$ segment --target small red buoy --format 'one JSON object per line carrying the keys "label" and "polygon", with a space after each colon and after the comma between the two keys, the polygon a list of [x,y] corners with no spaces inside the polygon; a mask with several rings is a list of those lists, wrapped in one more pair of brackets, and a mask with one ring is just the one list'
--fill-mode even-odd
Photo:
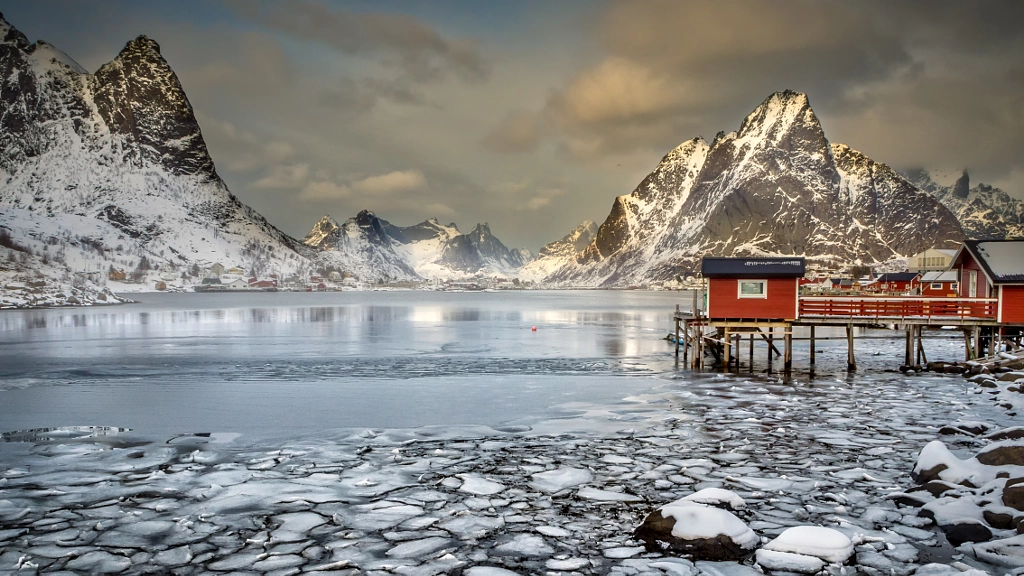
{"label": "small red buoy", "polygon": [[530,329],[534,332],[536,332],[538,327],[534,326]]}

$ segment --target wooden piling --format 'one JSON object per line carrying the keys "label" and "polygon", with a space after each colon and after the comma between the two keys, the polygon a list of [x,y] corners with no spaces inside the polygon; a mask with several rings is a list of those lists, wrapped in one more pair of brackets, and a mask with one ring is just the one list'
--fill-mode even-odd
{"label": "wooden piling", "polygon": [[770,325],[768,328],[767,343],[768,341],[768,369],[769,373],[771,372],[773,359],[773,351],[775,348],[773,342],[774,334],[773,336],[774,329]]}
{"label": "wooden piling", "polygon": [[926,366],[928,362],[926,354],[923,345],[923,326],[919,326],[918,329],[917,345],[918,347],[918,356],[917,365]]}
{"label": "wooden piling", "polygon": [[749,368],[751,372],[753,371],[754,361],[754,335],[752,331],[749,335]]}
{"label": "wooden piling", "polygon": [[785,330],[784,343],[784,371],[787,373],[791,372],[792,368],[792,327],[791,325],[783,329]]}
{"label": "wooden piling", "polygon": [[854,344],[853,323],[847,324],[846,330],[848,345],[848,371],[857,371],[854,352]]}
{"label": "wooden piling", "polygon": [[810,337],[809,341],[810,345],[810,352],[809,361],[812,371],[815,365],[815,356],[816,352],[815,347],[815,326],[811,325],[810,328]]}
{"label": "wooden piling", "polygon": [[[675,319],[675,357],[678,359],[680,352],[680,326],[679,313],[680,311],[679,306],[677,303],[674,317]],[[684,362],[685,360],[685,352],[684,354]]]}
{"label": "wooden piling", "polygon": [[981,331],[980,326],[976,325],[973,328],[974,357],[975,359],[983,357],[982,356]]}

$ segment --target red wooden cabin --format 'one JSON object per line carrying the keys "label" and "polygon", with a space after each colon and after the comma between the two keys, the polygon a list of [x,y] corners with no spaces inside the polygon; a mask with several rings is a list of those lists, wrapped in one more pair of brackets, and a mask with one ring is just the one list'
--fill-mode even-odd
{"label": "red wooden cabin", "polygon": [[805,275],[806,265],[804,258],[727,258],[705,257],[702,261],[702,275],[708,279],[708,294],[707,317],[714,320],[734,319],[785,320],[796,320],[799,314],[798,295],[799,280]]}
{"label": "red wooden cabin", "polygon": [[871,285],[874,291],[887,294],[910,294],[915,292],[920,285],[920,274],[915,272],[900,272],[896,273],[886,273],[879,276],[875,282]]}
{"label": "red wooden cabin", "polygon": [[1013,324],[1024,324],[1024,240],[967,240],[956,252],[950,268],[959,272],[959,297],[964,298],[998,298],[997,322]]}

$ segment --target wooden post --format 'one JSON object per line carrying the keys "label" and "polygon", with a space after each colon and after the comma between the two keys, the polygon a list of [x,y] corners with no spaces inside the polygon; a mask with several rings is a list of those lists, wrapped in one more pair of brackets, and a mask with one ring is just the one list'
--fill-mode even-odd
{"label": "wooden post", "polygon": [[752,331],[749,336],[749,370],[753,373],[754,361],[754,335]]}
{"label": "wooden post", "polygon": [[973,326],[974,357],[976,359],[981,358],[982,356],[981,333],[980,326]]}
{"label": "wooden post", "polygon": [[815,347],[815,326],[811,325],[810,328],[810,336],[809,340],[810,346],[810,364],[812,371],[815,365],[815,356],[816,352]]}
{"label": "wooden post", "polygon": [[848,345],[848,371],[857,371],[854,352],[854,345],[853,326],[851,322],[846,328]]}
{"label": "wooden post", "polygon": [[965,361],[971,361],[971,352],[972,350],[970,338],[970,333],[967,328],[963,329],[965,348]]}
{"label": "wooden post", "polygon": [[680,331],[679,310],[679,306],[677,303],[675,313],[675,357],[678,359],[680,351]]}
{"label": "wooden post", "polygon": [[926,366],[928,362],[925,351],[923,345],[923,326],[918,326],[918,336],[917,340],[918,346],[918,365]]}
{"label": "wooden post", "polygon": [[773,327],[769,326],[767,339],[768,343],[768,372],[770,373],[772,368],[774,343],[773,345],[773,331],[774,331]]}
{"label": "wooden post", "polygon": [[729,371],[731,366],[731,355],[732,351],[731,340],[731,336],[729,328],[724,328],[724,337],[722,338],[723,344],[723,364],[726,371]]}
{"label": "wooden post", "polygon": [[906,326],[905,343],[905,357],[904,366],[912,366],[913,364],[912,330],[914,328],[911,326]]}
{"label": "wooden post", "polygon": [[790,325],[785,328],[784,345],[785,352],[784,353],[784,370],[787,374],[791,372],[792,366],[792,326]]}

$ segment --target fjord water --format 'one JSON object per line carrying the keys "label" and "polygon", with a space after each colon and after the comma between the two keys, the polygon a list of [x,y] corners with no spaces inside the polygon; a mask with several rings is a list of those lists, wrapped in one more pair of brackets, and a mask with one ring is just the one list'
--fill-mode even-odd
{"label": "fjord water", "polygon": [[250,437],[299,435],[334,428],[396,428],[462,425],[506,426],[514,422],[569,414],[573,403],[609,405],[653,385],[649,375],[670,367],[672,347],[662,339],[669,328],[675,304],[688,299],[688,293],[623,291],[547,292],[472,292],[379,291],[330,293],[139,294],[136,304],[111,307],[0,312],[0,432],[66,426],[116,426],[149,436],[221,431]]}

